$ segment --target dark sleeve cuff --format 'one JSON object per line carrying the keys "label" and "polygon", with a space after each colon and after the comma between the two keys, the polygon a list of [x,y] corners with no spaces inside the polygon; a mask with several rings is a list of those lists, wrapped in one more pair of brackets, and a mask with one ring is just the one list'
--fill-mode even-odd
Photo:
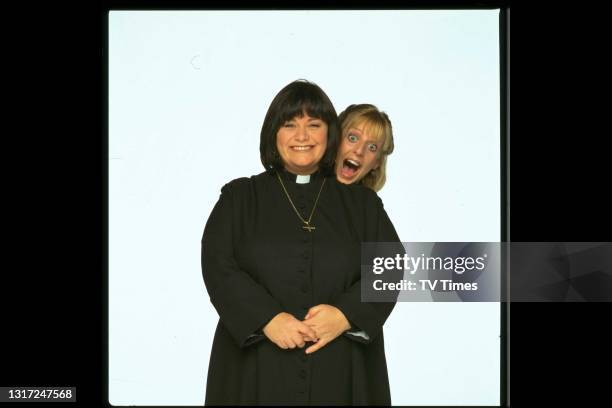
{"label": "dark sleeve cuff", "polygon": [[364,331],[352,330],[350,330],[343,333],[344,336],[354,341],[365,344],[368,344],[371,340],[370,336]]}
{"label": "dark sleeve cuff", "polygon": [[271,320],[278,314],[284,310],[278,309],[272,309],[254,328],[248,329],[241,334],[242,341],[239,342],[239,346],[242,348],[255,344],[262,340],[266,339],[266,337],[263,333],[263,329],[267,323]]}
{"label": "dark sleeve cuff", "polygon": [[255,344],[265,339],[266,337],[263,333],[259,332],[255,333],[248,336],[243,345],[243,347],[247,347],[251,345]]}

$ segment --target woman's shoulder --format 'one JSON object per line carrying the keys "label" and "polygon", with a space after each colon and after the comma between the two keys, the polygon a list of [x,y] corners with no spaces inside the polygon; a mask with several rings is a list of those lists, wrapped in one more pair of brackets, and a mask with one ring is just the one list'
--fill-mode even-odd
{"label": "woman's shoulder", "polygon": [[248,177],[240,177],[232,180],[228,182],[222,187],[221,191],[224,192],[239,193],[248,191],[260,184],[269,182],[271,177],[268,172],[264,172]]}
{"label": "woman's shoulder", "polygon": [[340,194],[345,195],[353,202],[362,203],[365,205],[374,205],[382,202],[380,198],[376,192],[370,188],[365,186],[360,183],[345,184],[340,182],[333,178],[333,182]]}

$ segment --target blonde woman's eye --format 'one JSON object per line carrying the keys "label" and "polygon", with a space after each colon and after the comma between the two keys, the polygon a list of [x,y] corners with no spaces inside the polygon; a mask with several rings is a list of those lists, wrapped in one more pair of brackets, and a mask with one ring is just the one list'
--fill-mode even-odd
{"label": "blonde woman's eye", "polygon": [[357,136],[353,134],[349,134],[348,137],[348,139],[349,141],[354,143],[358,141],[358,137]]}
{"label": "blonde woman's eye", "polygon": [[375,144],[370,144],[368,147],[369,150],[373,152],[376,152],[377,150],[377,145]]}

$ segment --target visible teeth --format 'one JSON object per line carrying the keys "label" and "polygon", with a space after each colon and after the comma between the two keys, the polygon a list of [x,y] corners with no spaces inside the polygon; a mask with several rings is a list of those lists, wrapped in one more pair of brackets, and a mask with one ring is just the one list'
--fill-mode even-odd
{"label": "visible teeth", "polygon": [[357,167],[360,166],[360,163],[357,162],[353,160],[349,159],[347,159],[347,163],[348,162],[353,165]]}
{"label": "visible teeth", "polygon": [[311,148],[310,146],[293,146],[292,148],[295,150],[307,150]]}

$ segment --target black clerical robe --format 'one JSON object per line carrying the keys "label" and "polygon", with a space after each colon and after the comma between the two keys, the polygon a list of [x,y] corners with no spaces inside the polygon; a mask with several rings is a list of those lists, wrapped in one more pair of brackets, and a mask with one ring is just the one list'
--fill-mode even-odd
{"label": "black clerical robe", "polygon": [[[304,230],[302,221],[297,216],[274,173],[265,172],[256,176],[233,180],[221,189],[221,195],[207,221],[202,240],[202,267],[205,284],[211,300],[220,317],[214,337],[209,364],[205,404],[210,405],[387,405],[391,404],[382,328],[395,303],[362,303],[360,299],[360,244],[365,241],[400,241],[376,192],[360,185],[345,185],[336,181],[335,177],[327,177],[311,222],[316,229],[311,232]],[[352,328],[313,354],[305,355],[305,348],[281,349],[263,335],[261,329],[279,312],[287,312],[302,320],[310,307],[327,303],[339,308],[350,322]],[[304,219],[308,219],[323,179],[322,175],[315,173],[307,184],[296,184],[296,175],[283,171],[281,175],[292,200]]]}

